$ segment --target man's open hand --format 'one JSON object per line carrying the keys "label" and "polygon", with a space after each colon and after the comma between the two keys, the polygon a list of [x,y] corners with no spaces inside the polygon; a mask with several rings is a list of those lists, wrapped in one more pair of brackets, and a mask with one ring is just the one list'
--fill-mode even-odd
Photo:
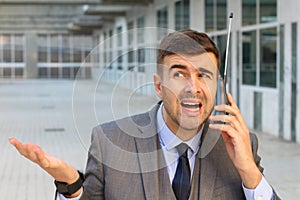
{"label": "man's open hand", "polygon": [[[79,175],[76,169],[68,164],[62,160],[51,155],[42,150],[38,145],[31,143],[22,143],[16,139],[14,138],[9,138],[9,142],[17,149],[19,153],[28,159],[37,164],[49,174],[56,180],[61,182],[65,182],[69,184],[71,184],[75,182],[79,177]],[[79,195],[81,190],[79,190]]]}

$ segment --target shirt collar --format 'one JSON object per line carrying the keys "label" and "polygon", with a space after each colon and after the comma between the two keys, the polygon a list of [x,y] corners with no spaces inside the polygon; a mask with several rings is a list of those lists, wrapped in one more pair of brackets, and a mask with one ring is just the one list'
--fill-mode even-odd
{"label": "shirt collar", "polygon": [[201,142],[200,140],[203,128],[203,125],[200,130],[194,137],[187,141],[183,141],[179,138],[169,129],[164,120],[163,117],[162,113],[163,103],[162,103],[159,108],[157,114],[157,130],[159,137],[160,142],[163,148],[165,148],[169,151],[174,148],[178,145],[183,142],[187,144],[191,149],[193,152],[194,153],[198,151],[199,146]]}

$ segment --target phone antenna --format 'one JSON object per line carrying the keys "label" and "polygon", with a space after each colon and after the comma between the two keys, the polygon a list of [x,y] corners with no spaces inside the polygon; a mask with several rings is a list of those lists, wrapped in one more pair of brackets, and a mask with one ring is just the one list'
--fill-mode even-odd
{"label": "phone antenna", "polygon": [[233,18],[233,14],[231,11],[229,18],[228,34],[227,35],[227,42],[225,54],[225,60],[224,75],[224,86],[226,87],[227,76],[227,72],[228,58],[229,45],[230,41],[231,25],[231,23]]}

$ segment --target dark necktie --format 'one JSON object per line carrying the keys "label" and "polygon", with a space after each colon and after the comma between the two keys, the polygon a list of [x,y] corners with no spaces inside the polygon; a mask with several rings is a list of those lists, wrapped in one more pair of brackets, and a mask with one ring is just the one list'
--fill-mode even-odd
{"label": "dark necktie", "polygon": [[183,143],[180,143],[176,148],[178,152],[180,157],[179,158],[177,167],[174,179],[173,178],[172,187],[174,192],[177,200],[186,200],[189,198],[190,190],[190,169],[189,162],[187,154],[189,148],[187,144]]}

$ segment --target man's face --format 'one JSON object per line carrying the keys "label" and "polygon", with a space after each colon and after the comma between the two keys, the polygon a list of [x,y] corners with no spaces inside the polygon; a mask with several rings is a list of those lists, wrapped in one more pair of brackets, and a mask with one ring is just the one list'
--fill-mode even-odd
{"label": "man's face", "polygon": [[[166,123],[169,128],[182,139],[188,139],[197,133],[201,125],[209,116],[214,106],[217,83],[217,77],[218,73],[217,64],[217,60],[214,54],[209,52],[194,56],[172,55],[164,57],[162,74],[154,76],[155,87],[157,96],[163,100],[164,109],[163,110],[163,116]],[[184,137],[185,132],[191,134],[190,136]]]}

